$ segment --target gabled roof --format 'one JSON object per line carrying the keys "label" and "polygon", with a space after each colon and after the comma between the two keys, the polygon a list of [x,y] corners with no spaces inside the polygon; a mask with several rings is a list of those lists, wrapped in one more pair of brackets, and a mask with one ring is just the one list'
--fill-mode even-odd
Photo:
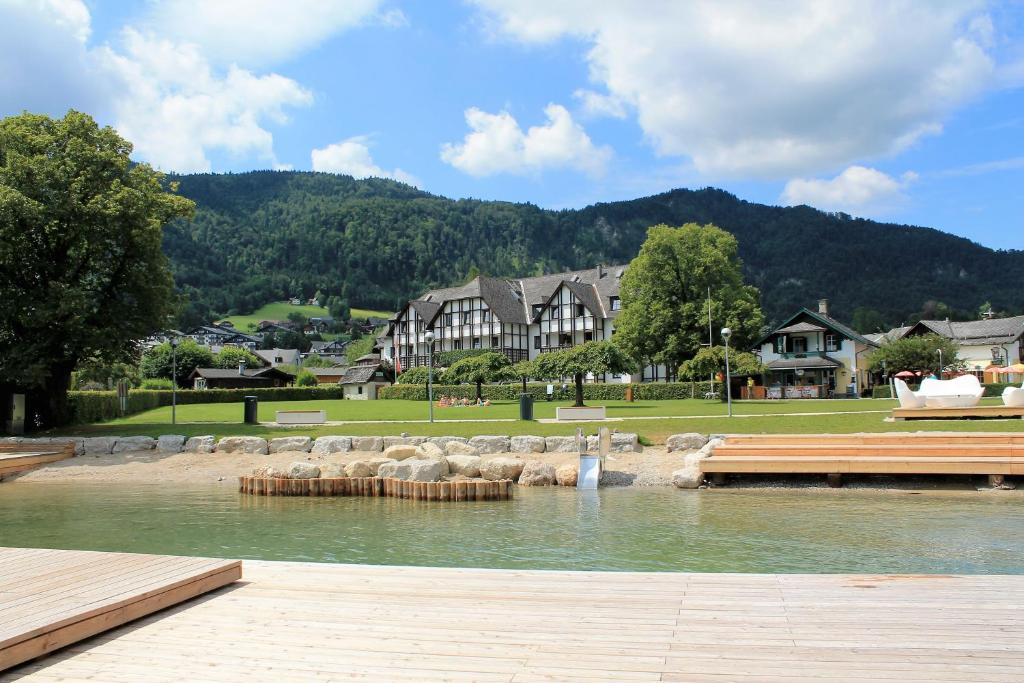
{"label": "gabled roof", "polygon": [[806,308],[801,308],[798,312],[785,321],[781,326],[763,336],[756,343],[754,347],[758,347],[774,335],[781,333],[795,321],[802,316],[807,316],[816,322],[846,337],[869,346],[878,347],[877,343],[865,337],[846,325],[830,317]]}
{"label": "gabled roof", "polygon": [[778,334],[787,333],[798,333],[821,332],[826,331],[826,328],[805,322],[800,322],[774,331]]}
{"label": "gabled roof", "polygon": [[350,367],[339,381],[339,384],[362,384],[371,380],[376,372],[382,369],[379,364],[377,365],[358,365]]}
{"label": "gabled roof", "polygon": [[276,368],[271,368],[245,369],[241,375],[236,368],[196,368],[189,376],[189,380],[199,376],[208,379],[235,379],[239,378],[252,379],[282,379],[286,381],[290,381],[294,379],[294,375],[280,370]]}
{"label": "gabled roof", "polygon": [[273,363],[276,357],[280,357],[282,363],[289,364],[297,364],[301,356],[299,349],[285,349],[276,348],[272,349],[257,350],[253,353],[268,363]]}
{"label": "gabled roof", "polygon": [[1024,315],[1006,318],[997,318],[969,321],[944,321],[922,320],[908,330],[904,335],[925,334],[931,332],[956,341],[963,345],[994,345],[1010,343],[1024,336]]}

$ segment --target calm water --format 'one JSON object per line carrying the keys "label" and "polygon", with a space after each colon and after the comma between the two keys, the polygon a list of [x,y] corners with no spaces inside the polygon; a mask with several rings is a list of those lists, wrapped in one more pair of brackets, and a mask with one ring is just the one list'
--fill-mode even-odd
{"label": "calm water", "polygon": [[562,489],[517,490],[515,501],[443,505],[386,499],[242,497],[228,486],[142,487],[137,485],[22,483],[0,486],[0,545],[124,551],[282,560],[508,568],[760,572],[1024,573],[1024,496],[973,492],[920,494],[853,491],[697,491],[608,489],[596,493]]}

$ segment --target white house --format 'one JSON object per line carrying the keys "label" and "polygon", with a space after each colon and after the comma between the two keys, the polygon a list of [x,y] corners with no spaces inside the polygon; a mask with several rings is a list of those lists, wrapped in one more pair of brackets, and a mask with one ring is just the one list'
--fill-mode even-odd
{"label": "white house", "polygon": [[992,318],[970,321],[941,321],[923,320],[912,326],[891,331],[887,336],[892,339],[934,333],[952,340],[959,345],[958,358],[966,363],[968,372],[975,375],[984,382],[998,382],[1004,380],[991,372],[995,368],[1010,365],[1024,361],[1024,315],[1005,318]]}

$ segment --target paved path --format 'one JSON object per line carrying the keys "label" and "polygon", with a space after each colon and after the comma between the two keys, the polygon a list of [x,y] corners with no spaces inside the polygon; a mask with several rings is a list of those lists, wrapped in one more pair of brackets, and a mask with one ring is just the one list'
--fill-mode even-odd
{"label": "paved path", "polygon": [[692,683],[833,683],[971,681],[1019,683],[1024,666],[1024,576],[795,575],[521,571],[367,566],[245,561],[243,582],[81,643],[13,671],[10,680],[143,682],[172,681],[491,681],[513,683],[540,681],[686,681]]}

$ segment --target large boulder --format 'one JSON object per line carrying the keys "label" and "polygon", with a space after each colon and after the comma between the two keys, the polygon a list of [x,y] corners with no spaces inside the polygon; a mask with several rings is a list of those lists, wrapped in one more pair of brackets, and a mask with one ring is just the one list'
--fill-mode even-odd
{"label": "large boulder", "polygon": [[309,479],[318,478],[321,472],[320,468],[312,463],[301,461],[295,461],[289,466],[288,473],[290,478],[295,479]]}
{"label": "large boulder", "polygon": [[393,445],[383,450],[383,457],[393,460],[399,461],[414,457],[415,457],[418,451],[416,446],[410,445]]}
{"label": "large boulder", "polygon": [[268,445],[266,440],[260,437],[248,436],[236,436],[232,437],[224,437],[217,443],[216,452],[233,453],[260,454],[268,454]]}
{"label": "large boulder", "polygon": [[544,437],[534,436],[511,436],[509,450],[514,453],[541,453],[546,451],[546,442]]}
{"label": "large boulder", "polygon": [[464,437],[450,436],[441,436],[439,437],[430,437],[426,439],[426,442],[433,443],[444,449],[448,443],[455,442],[464,443],[468,443],[468,439]]}
{"label": "large boulder", "polygon": [[352,449],[352,437],[346,436],[323,436],[317,438],[312,444],[309,450],[313,453],[322,455],[343,452],[347,452]]}
{"label": "large boulder", "polygon": [[518,479],[518,484],[524,486],[548,486],[552,484],[556,481],[556,471],[554,466],[550,464],[538,461],[527,461],[523,467],[520,475]]}
{"label": "large boulder", "polygon": [[381,452],[383,449],[383,438],[379,436],[357,436],[352,438],[352,450],[362,452]]}
{"label": "large boulder", "polygon": [[572,487],[577,485],[578,477],[578,466],[570,463],[561,465],[556,469],[555,474],[556,483],[561,486],[568,486]]}
{"label": "large boulder", "polygon": [[642,452],[642,447],[639,442],[639,436],[635,433],[623,433],[617,432],[611,434],[611,452]]}
{"label": "large boulder", "polygon": [[378,477],[393,478],[411,481],[421,481],[428,482],[439,481],[441,477],[441,465],[438,461],[408,459],[400,462],[386,463],[381,465],[378,471]]}
{"label": "large boulder", "polygon": [[445,456],[451,474],[462,475],[466,477],[473,478],[480,476],[480,466],[482,458],[478,455],[452,454]]}
{"label": "large boulder", "polygon": [[347,477],[367,477],[374,476],[374,473],[371,469],[370,465],[365,461],[353,461],[344,466],[344,475]]}
{"label": "large boulder", "polygon": [[156,449],[157,441],[151,437],[145,436],[132,436],[130,437],[118,437],[111,449],[111,453],[119,453],[132,451],[151,450]]}
{"label": "large boulder", "polygon": [[291,436],[272,439],[268,445],[269,453],[288,452],[310,452],[313,443],[311,438],[307,436]]}
{"label": "large boulder", "polygon": [[182,435],[160,435],[157,440],[157,448],[160,452],[169,453],[178,453],[182,451],[185,445],[186,437]]}
{"label": "large boulder", "polygon": [[546,452],[577,452],[576,440],[575,437],[561,436],[550,436],[545,438],[545,448]]}
{"label": "large boulder", "polygon": [[450,466],[447,460],[446,456],[429,455],[424,453],[419,453],[412,459],[417,460],[431,461],[439,463],[441,470],[441,475],[445,476],[450,474]]}
{"label": "large boulder", "polygon": [[445,452],[443,448],[434,443],[428,442],[424,442],[419,444],[417,448],[419,454],[433,458],[441,458],[445,457]]}
{"label": "large boulder", "polygon": [[481,463],[480,468],[480,476],[485,479],[493,481],[506,479],[517,480],[522,473],[526,462],[520,459],[509,457],[498,457]]}
{"label": "large boulder", "polygon": [[443,447],[447,456],[458,455],[479,456],[480,452],[476,447],[469,445],[469,443],[465,441],[447,441]]}
{"label": "large boulder", "polygon": [[704,477],[699,464],[699,460],[691,454],[685,457],[683,467],[673,472],[671,476],[672,483],[675,487],[683,489],[696,489],[703,485]]}
{"label": "large boulder", "polygon": [[469,445],[478,449],[479,452],[484,454],[508,452],[510,447],[510,438],[507,436],[493,436],[481,435],[470,438]]}
{"label": "large boulder", "polygon": [[91,437],[83,439],[84,454],[89,455],[110,454],[117,440],[117,437]]}
{"label": "large boulder", "polygon": [[404,436],[385,436],[383,439],[383,447],[385,450],[391,446],[398,445],[407,445],[418,446],[426,440],[426,437]]}
{"label": "large boulder", "polygon": [[215,437],[211,435],[206,435],[202,436],[189,437],[185,443],[184,452],[193,453],[213,453],[215,448]]}
{"label": "large boulder", "polygon": [[397,462],[388,458],[378,456],[376,457],[372,457],[362,461],[366,463],[370,469],[371,476],[378,476],[379,467],[384,464]]}
{"label": "large boulder", "polygon": [[320,478],[338,478],[347,476],[344,468],[339,463],[325,463],[320,466]]}
{"label": "large boulder", "polygon": [[695,433],[671,434],[666,441],[666,447],[668,452],[679,451],[688,451],[697,450],[706,445],[709,439],[706,435]]}

